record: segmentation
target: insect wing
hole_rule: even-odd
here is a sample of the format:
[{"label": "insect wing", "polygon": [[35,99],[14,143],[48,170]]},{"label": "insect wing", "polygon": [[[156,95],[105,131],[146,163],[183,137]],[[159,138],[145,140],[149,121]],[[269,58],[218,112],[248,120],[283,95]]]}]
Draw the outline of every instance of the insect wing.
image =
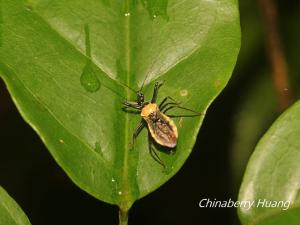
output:
[{"label": "insect wing", "polygon": [[177,132],[177,128],[175,124],[169,117],[158,111],[156,113],[156,118],[155,120],[151,119],[151,117],[146,118],[146,121],[150,132],[153,139],[159,144],[166,147],[172,148],[176,147],[178,134]]}]

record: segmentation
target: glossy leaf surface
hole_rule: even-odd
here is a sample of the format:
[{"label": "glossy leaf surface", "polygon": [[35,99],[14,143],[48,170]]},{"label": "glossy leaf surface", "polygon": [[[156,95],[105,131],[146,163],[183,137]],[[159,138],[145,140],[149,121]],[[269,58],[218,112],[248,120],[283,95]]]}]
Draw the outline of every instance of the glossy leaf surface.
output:
[{"label": "glossy leaf surface", "polygon": [[[300,197],[299,193],[300,187],[300,138],[300,102],[297,102],[281,116],[275,122],[259,142],[248,164],[242,185],[240,191],[239,200],[244,201],[256,201],[252,209],[240,208],[239,212],[241,221],[245,225],[251,224],[264,225],[270,224],[274,225],[299,224],[300,215]],[[274,202],[271,204],[266,201]],[[263,203],[265,199],[266,203]]]},{"label": "glossy leaf surface", "polygon": [[8,194],[0,185],[0,224],[7,225],[30,225],[30,223],[28,219],[22,210],[18,205]]},{"label": "glossy leaf surface", "polygon": [[[125,84],[136,90],[145,84],[143,89],[147,99],[151,98],[154,81],[165,80],[165,84],[160,91],[158,101],[162,101],[165,96],[171,96],[184,106],[203,113],[228,82],[234,66],[239,49],[240,37],[238,8],[236,0],[207,0],[155,1],[145,0],[141,1],[77,0],[6,0],[1,3],[1,21],[0,72],[18,108],[25,119],[38,133],[58,163],[78,186],[99,199],[128,208],[133,202],[159,187],[177,172],[190,154],[198,133],[203,117],[178,118],[174,119],[179,131],[178,145],[174,154],[157,152],[166,165],[165,170],[149,155],[146,129],[142,131],[133,149],[131,149],[132,135],[140,119],[139,115],[124,112],[121,108],[123,99],[136,100],[135,94],[120,84]],[[181,115],[187,113],[181,110],[173,110],[172,114]]]}]

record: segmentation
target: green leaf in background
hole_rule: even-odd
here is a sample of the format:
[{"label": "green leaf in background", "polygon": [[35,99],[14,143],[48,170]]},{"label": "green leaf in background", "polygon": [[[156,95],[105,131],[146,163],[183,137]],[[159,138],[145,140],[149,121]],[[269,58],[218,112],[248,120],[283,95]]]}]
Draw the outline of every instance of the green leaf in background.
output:
[{"label": "green leaf in background", "polygon": [[30,225],[30,223],[28,219],[22,210],[18,205],[8,194],[0,185],[0,224],[3,225]]},{"label": "green leaf in background", "polygon": [[[240,44],[240,33],[238,7],[236,0],[183,0],[179,1],[93,0],[6,0],[1,3],[1,21],[0,72],[14,101],[25,120],[31,125],[40,136],[57,162],[77,185],[95,197],[106,202],[119,205],[123,209],[128,209],[134,201],[156,189],[173,176],[181,167],[192,150],[200,126],[202,122],[203,117],[183,118],[175,119],[179,132],[179,139],[177,148],[174,154],[158,153],[166,165],[166,169],[153,160],[148,151],[147,134],[145,130],[141,133],[133,150],[129,148],[133,132],[141,118],[137,115],[124,112],[121,108],[123,99],[135,100],[136,95],[124,87],[121,82],[137,90],[145,80],[144,90],[147,100],[151,97],[154,81],[166,80],[159,94],[159,102],[166,96],[171,96],[186,106],[203,113],[228,82],[235,64]],[[183,114],[179,110],[172,113]]]},{"label": "green leaf in background", "polygon": [[300,111],[300,102],[298,101],[282,115],[277,120],[271,127],[258,144],[248,164],[240,191],[239,198],[240,201],[248,200],[257,202],[260,200],[291,202],[288,209],[284,207],[264,207],[256,205],[250,209],[242,208],[239,209],[240,219],[244,225],[276,225],[299,224],[300,214],[300,197],[299,193],[300,187]]}]

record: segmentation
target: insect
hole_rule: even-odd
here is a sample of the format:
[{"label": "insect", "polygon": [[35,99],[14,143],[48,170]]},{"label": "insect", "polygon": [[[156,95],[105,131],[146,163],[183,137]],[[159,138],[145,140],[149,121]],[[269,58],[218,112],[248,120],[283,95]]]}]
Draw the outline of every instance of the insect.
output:
[{"label": "insect", "polygon": [[141,90],[137,91],[137,98],[136,102],[130,101],[125,101],[123,104],[125,109],[130,108],[136,109],[140,114],[142,118],[139,124],[135,130],[133,134],[133,146],[136,139],[142,130],[146,127],[148,128],[148,139],[149,151],[151,155],[154,159],[156,161],[164,167],[165,166],[153,147],[154,142],[164,147],[169,150],[171,150],[175,148],[177,144],[178,134],[177,128],[174,122],[170,117],[181,117],[179,116],[174,116],[165,114],[170,110],[174,108],[179,108],[190,111],[197,114],[188,116],[199,116],[200,114],[190,109],[180,106],[180,103],[176,102],[173,98],[169,97],[170,96],[165,97],[159,105],[156,103],[160,87],[162,86],[164,82],[155,82],[153,94],[151,101],[145,101],[144,95]]}]

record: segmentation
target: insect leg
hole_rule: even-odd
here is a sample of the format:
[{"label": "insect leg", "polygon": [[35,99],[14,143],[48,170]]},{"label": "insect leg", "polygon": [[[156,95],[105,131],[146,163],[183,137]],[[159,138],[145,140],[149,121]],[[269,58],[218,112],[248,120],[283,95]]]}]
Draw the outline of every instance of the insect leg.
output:
[{"label": "insect leg", "polygon": [[148,134],[148,140],[149,152],[153,159],[165,168],[165,164],[163,162],[160,158],[155,150],[154,148],[153,150],[153,141],[151,136],[149,132]]},{"label": "insect leg", "polygon": [[142,109],[143,106],[140,105],[136,102],[132,102],[127,101],[123,102],[124,107],[127,108],[131,108],[138,109],[138,110]]},{"label": "insect leg", "polygon": [[163,85],[164,82],[156,82],[154,87],[153,96],[151,102],[151,103],[155,103],[156,102],[159,88]]},{"label": "insect leg", "polygon": [[167,97],[166,96],[160,104],[159,107],[162,107],[167,100],[172,100],[170,101],[176,102],[172,97],[168,96]]},{"label": "insect leg", "polygon": [[161,110],[159,111],[164,111],[164,109],[168,107],[173,106],[175,107],[181,105],[179,103],[175,102],[169,102],[163,105],[163,106],[159,108]]},{"label": "insect leg", "polygon": [[132,147],[134,147],[136,139],[142,130],[145,126],[144,120],[143,122],[142,120],[136,128],[133,134],[132,141]]}]

